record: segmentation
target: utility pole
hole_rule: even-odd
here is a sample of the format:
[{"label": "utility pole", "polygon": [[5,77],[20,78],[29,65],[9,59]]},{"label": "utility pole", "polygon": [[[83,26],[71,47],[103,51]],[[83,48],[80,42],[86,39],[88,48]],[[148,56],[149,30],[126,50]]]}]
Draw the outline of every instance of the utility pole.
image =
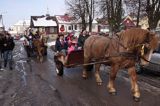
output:
[{"label": "utility pole", "polygon": [[3,20],[3,16],[4,15],[0,14],[0,23],[1,27],[0,25],[0,31],[4,31],[4,27]]},{"label": "utility pole", "polygon": [[1,12],[0,15],[0,21],[2,25],[2,31],[6,30],[5,29],[3,18],[3,14],[6,14],[8,12]]}]

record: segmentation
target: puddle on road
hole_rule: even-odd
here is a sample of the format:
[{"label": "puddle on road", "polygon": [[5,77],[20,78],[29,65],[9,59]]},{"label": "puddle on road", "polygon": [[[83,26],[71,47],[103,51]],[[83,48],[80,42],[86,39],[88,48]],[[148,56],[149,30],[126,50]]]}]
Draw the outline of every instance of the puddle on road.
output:
[{"label": "puddle on road", "polygon": [[28,61],[20,60],[18,61],[16,61],[16,65],[15,69],[19,71],[22,75],[21,74],[22,82],[22,83],[25,87],[27,84],[26,78],[27,74],[25,71],[24,63],[25,65],[27,62]]},{"label": "puddle on road", "polygon": [[22,85],[24,86],[28,85],[27,84],[26,78],[27,74],[25,71],[26,70],[25,65],[27,63],[28,57],[27,59],[26,54],[23,46],[21,44],[19,48],[18,46],[17,49],[15,52],[13,57],[15,62],[15,69],[19,72],[20,72],[22,80]]},{"label": "puddle on road", "polygon": [[27,58],[26,56],[28,56],[26,54],[23,46],[21,46],[18,48],[15,49],[19,49],[14,51],[14,56],[13,57],[14,59]]}]

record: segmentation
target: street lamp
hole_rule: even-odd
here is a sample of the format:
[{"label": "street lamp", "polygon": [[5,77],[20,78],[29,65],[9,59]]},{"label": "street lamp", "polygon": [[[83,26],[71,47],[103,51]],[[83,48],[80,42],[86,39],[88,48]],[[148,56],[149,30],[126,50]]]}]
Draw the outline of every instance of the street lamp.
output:
[{"label": "street lamp", "polygon": [[2,24],[2,31],[6,30],[5,29],[5,27],[3,21],[3,14],[6,14],[8,12],[1,12],[0,15],[0,21]]}]

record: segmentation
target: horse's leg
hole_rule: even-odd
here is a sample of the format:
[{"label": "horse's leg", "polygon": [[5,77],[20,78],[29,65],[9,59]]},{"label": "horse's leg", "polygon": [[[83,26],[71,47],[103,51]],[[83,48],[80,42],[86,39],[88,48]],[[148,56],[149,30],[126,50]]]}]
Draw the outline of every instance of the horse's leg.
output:
[{"label": "horse's leg", "polygon": [[114,83],[116,77],[117,71],[118,73],[119,66],[117,65],[112,65],[111,68],[109,76],[109,82],[107,86],[109,93],[112,93],[110,94],[115,95],[116,93],[116,91]]},{"label": "horse's leg", "polygon": [[102,85],[102,80],[99,73],[101,64],[96,64],[95,67],[95,75],[96,81],[98,85]]},{"label": "horse's leg", "polygon": [[43,60],[43,49],[41,49],[40,52],[40,61],[42,64]]},{"label": "horse's leg", "polygon": [[40,49],[38,47],[38,54],[37,52],[39,59],[39,61],[42,62],[42,58],[41,60],[42,56],[42,54]]},{"label": "horse's leg", "polygon": [[40,58],[38,51],[36,52],[37,58],[38,61]]},{"label": "horse's leg", "polygon": [[140,93],[139,88],[137,82],[137,77],[135,67],[132,67],[128,69],[128,72],[130,76],[131,80],[131,88],[133,95],[135,101],[139,101],[140,97]]},{"label": "horse's leg", "polygon": [[[85,80],[88,76],[87,71],[87,67],[89,66],[83,66],[82,78],[83,77]],[[87,57],[85,57],[84,60],[84,64],[90,63],[89,62],[90,59]]]},{"label": "horse's leg", "polygon": [[43,60],[43,56],[40,56],[40,61],[42,64]]}]

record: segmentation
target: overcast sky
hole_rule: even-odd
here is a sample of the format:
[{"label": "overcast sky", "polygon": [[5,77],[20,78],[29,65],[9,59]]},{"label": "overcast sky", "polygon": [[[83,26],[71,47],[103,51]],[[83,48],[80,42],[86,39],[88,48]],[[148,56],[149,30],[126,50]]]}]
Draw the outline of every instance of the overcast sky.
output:
[{"label": "overcast sky", "polygon": [[3,14],[3,17],[4,23],[7,28],[14,24],[19,20],[30,19],[30,16],[41,15],[45,15],[47,12],[47,7],[48,7],[50,15],[60,15],[65,13],[66,11],[65,0],[0,0],[0,14]]}]

